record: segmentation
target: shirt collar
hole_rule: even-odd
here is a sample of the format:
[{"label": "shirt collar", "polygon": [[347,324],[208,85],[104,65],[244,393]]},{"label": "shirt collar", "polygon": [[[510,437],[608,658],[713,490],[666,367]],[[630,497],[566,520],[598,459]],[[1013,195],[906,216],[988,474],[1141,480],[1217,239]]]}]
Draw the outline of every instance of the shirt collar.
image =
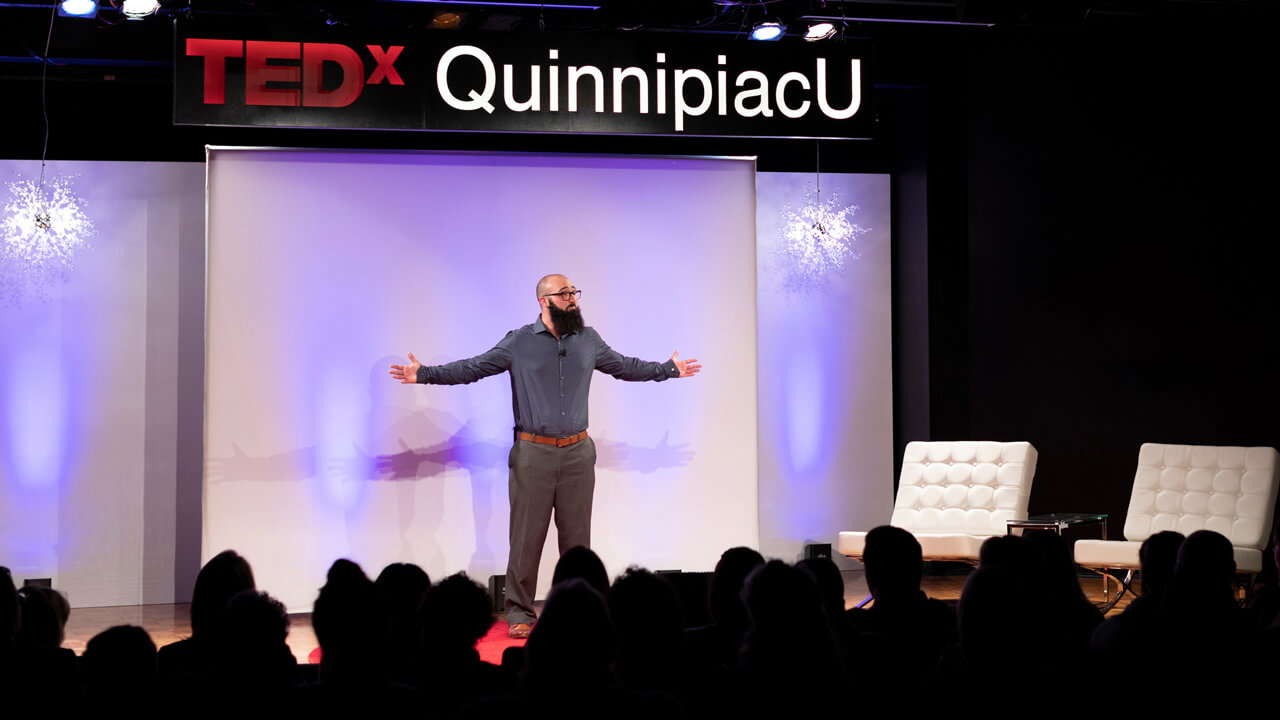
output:
[{"label": "shirt collar", "polygon": [[[543,333],[552,334],[542,321],[541,314],[539,314],[535,320],[535,333]],[[563,337],[569,337],[575,335],[577,333],[570,333]]]}]

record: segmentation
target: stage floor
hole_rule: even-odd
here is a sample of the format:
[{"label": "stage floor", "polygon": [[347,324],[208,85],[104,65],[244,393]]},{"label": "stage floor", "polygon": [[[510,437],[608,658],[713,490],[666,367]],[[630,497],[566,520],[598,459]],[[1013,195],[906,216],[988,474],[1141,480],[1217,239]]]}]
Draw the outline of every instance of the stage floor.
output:
[{"label": "stage floor", "polygon": [[[64,646],[81,655],[88,640],[106,628],[125,624],[141,626],[150,634],[157,648],[190,636],[190,604],[165,604],[160,605],[126,606],[73,609],[67,625]],[[317,644],[309,613],[290,615],[290,626],[287,641],[299,663],[306,663]],[[963,574],[949,575],[925,575],[922,585],[929,596],[944,600],[958,600],[967,576]],[[846,607],[852,607],[867,595],[867,585],[862,570],[844,571]],[[1101,580],[1096,578],[1081,578],[1081,586],[1091,601],[1099,602],[1103,600]],[[1127,595],[1108,615],[1120,612],[1133,596]]]}]

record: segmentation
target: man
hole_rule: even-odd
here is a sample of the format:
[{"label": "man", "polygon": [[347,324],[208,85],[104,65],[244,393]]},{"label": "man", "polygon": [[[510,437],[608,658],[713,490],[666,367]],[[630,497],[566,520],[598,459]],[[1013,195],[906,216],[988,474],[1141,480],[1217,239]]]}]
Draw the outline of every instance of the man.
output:
[{"label": "man", "polygon": [[596,452],[593,441],[587,436],[589,386],[594,369],[631,382],[694,376],[701,368],[696,359],[680,360],[677,351],[665,363],[647,362],[623,356],[610,348],[593,328],[584,326],[578,302],[582,294],[565,276],[556,274],[542,277],[535,292],[542,312],[535,322],[508,333],[493,349],[477,357],[438,366],[422,366],[410,352],[408,365],[391,365],[390,375],[403,383],[463,384],[506,371],[510,371],[516,439],[509,457],[510,551],[507,575],[505,609],[511,638],[527,637],[535,617],[533,604],[539,562],[553,510],[561,553],[575,546],[589,546]]}]

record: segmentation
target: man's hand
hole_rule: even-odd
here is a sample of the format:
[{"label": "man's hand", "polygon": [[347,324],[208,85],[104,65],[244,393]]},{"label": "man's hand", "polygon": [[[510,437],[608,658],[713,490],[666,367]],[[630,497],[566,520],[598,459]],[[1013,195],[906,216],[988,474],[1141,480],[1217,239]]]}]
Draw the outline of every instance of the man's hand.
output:
[{"label": "man's hand", "polygon": [[702,368],[696,359],[680,360],[678,357],[678,350],[675,351],[670,359],[679,371],[679,378],[691,377],[699,372]]},{"label": "man's hand", "polygon": [[394,379],[398,379],[403,384],[412,384],[417,382],[417,378],[418,370],[421,365],[411,351],[408,355],[411,364],[405,365],[399,365],[391,364],[389,373]]}]

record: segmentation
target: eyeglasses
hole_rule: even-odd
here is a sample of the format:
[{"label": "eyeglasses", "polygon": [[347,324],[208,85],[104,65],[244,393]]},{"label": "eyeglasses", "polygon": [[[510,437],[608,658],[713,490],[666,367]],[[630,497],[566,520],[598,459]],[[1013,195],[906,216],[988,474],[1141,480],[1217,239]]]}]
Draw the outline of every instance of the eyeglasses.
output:
[{"label": "eyeglasses", "polygon": [[550,297],[554,296],[558,297],[563,301],[567,302],[575,298],[580,299],[582,295],[582,290],[572,290],[570,291],[566,291],[546,294],[540,297]]}]

